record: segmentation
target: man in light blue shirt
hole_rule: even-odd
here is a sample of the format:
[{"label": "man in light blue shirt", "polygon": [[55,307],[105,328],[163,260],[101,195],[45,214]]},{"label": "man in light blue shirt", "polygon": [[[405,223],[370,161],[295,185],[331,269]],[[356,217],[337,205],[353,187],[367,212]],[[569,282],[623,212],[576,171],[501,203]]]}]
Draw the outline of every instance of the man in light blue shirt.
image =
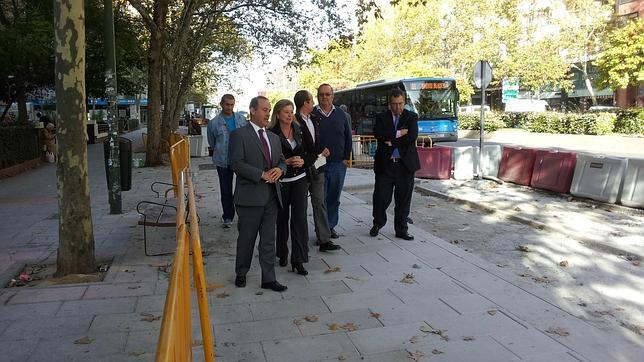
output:
[{"label": "man in light blue shirt", "polygon": [[233,172],[230,167],[228,157],[228,150],[230,133],[234,130],[244,126],[248,123],[242,114],[234,112],[235,100],[234,96],[230,94],[223,94],[220,104],[222,111],[208,123],[207,134],[209,144],[213,151],[212,160],[217,169],[219,179],[221,195],[221,201],[223,212],[223,228],[230,228],[235,214],[235,209],[233,201]]}]

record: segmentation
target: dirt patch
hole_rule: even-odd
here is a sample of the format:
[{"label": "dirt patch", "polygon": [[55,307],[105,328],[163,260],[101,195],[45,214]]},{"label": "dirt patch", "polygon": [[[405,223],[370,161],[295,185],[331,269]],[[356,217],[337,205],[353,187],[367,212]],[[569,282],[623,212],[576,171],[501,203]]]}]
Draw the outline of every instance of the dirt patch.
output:
[{"label": "dirt patch", "polygon": [[56,268],[56,264],[29,264],[24,267],[17,276],[11,279],[5,287],[8,288],[31,287],[44,287],[54,285],[102,282],[104,279],[112,263],[112,260],[109,260],[97,263],[97,267],[96,272],[89,274],[72,274],[61,277],[55,277]]}]

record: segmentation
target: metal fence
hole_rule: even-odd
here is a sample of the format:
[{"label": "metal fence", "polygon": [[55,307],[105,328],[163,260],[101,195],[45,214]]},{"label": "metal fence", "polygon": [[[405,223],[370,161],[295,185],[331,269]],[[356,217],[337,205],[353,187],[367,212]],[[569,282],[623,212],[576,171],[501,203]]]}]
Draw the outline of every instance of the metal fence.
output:
[{"label": "metal fence", "polygon": [[374,136],[368,135],[354,135],[352,138],[352,150],[351,157],[349,161],[349,167],[366,168],[372,168],[373,166],[374,159],[377,146],[377,142]]}]

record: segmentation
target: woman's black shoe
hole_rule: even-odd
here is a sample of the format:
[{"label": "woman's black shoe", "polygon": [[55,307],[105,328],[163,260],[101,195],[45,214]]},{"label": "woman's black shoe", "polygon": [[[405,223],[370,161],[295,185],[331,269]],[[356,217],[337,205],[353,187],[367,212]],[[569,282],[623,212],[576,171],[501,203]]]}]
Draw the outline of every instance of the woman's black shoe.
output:
[{"label": "woman's black shoe", "polygon": [[287,257],[280,257],[279,260],[279,266],[283,267],[287,266]]},{"label": "woman's black shoe", "polygon": [[302,275],[308,275],[308,271],[304,269],[302,263],[296,263],[292,264],[292,269],[293,273],[296,269],[297,270],[297,274]]}]

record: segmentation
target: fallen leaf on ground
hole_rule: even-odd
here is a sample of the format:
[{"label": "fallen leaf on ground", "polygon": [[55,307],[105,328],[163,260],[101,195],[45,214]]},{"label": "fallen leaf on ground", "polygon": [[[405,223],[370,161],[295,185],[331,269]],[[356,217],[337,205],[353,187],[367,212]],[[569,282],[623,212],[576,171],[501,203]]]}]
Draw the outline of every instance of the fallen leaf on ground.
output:
[{"label": "fallen leaf on ground", "polygon": [[462,241],[461,240],[455,239],[456,240],[452,240],[451,243],[454,244],[458,244]]},{"label": "fallen leaf on ground", "polygon": [[338,272],[342,269],[339,267],[332,267],[334,268],[329,268],[323,272],[326,274],[336,272]]},{"label": "fallen leaf on ground", "polygon": [[257,295],[263,295],[263,291],[258,291],[254,294]]},{"label": "fallen leaf on ground", "polygon": [[471,336],[464,336],[463,339],[465,341],[471,341],[475,340],[475,337]]},{"label": "fallen leaf on ground", "polygon": [[547,284],[552,282],[552,280],[548,279],[547,275],[542,277],[532,277],[532,279],[536,282],[540,283],[544,283]]},{"label": "fallen leaf on ground", "polygon": [[315,315],[308,315],[310,316],[305,316],[304,319],[309,322],[315,322],[319,320],[319,316]]},{"label": "fallen leaf on ground", "polygon": [[634,260],[636,261],[632,261],[632,265],[636,266],[640,266],[640,260]]},{"label": "fallen leaf on ground", "polygon": [[518,245],[516,248],[516,250],[524,252],[528,252],[530,251],[527,245]]},{"label": "fallen leaf on ground", "polygon": [[425,325],[424,325],[420,327],[419,330],[425,333],[433,333],[434,330],[431,328]]},{"label": "fallen leaf on ground", "polygon": [[412,268],[416,269],[420,269],[422,268],[421,266],[417,264],[414,264],[413,263]]},{"label": "fallen leaf on ground", "polygon": [[414,277],[413,273],[406,273],[404,277],[399,281],[402,283],[413,284],[414,282]]},{"label": "fallen leaf on ground", "polygon": [[342,326],[338,323],[330,323],[332,324],[327,324],[329,330],[334,331],[335,331],[339,330]]},{"label": "fallen leaf on ground", "polygon": [[568,261],[566,260],[561,261],[559,264],[561,267],[567,267],[568,265]]},{"label": "fallen leaf on ground", "polygon": [[486,312],[490,315],[494,316],[497,312],[497,310],[491,309],[493,310],[489,310]]},{"label": "fallen leaf on ground", "polygon": [[420,342],[420,337],[416,335],[415,335],[409,339],[409,342],[413,344]]},{"label": "fallen leaf on ground", "polygon": [[521,208],[517,206],[517,207],[514,208],[514,211],[522,211],[522,209]]},{"label": "fallen leaf on ground", "polygon": [[347,323],[343,325],[342,328],[349,331],[355,331],[359,329],[354,323]]},{"label": "fallen leaf on ground", "polygon": [[346,357],[344,355],[340,355],[338,358],[338,360],[342,361],[346,360]]},{"label": "fallen leaf on ground", "polygon": [[224,287],[224,285],[222,284],[206,284],[206,292],[210,292],[216,289]]},{"label": "fallen leaf on ground", "polygon": [[566,336],[570,335],[570,333],[564,329],[560,327],[551,327],[547,330],[546,331],[547,333],[554,334],[560,336]]},{"label": "fallen leaf on ground", "polygon": [[134,273],[135,271],[136,270],[128,269],[123,269],[122,271],[126,273]]},{"label": "fallen leaf on ground", "polygon": [[169,263],[164,261],[165,262],[158,262],[150,263],[149,266],[154,267],[165,267],[169,265]]},{"label": "fallen leaf on ground", "polygon": [[219,298],[225,298],[231,295],[229,295],[229,294],[224,291],[224,292],[216,294],[216,297]]},{"label": "fallen leaf on ground", "polygon": [[429,207],[433,207],[437,205],[433,204],[429,203],[430,204],[427,204],[428,209]]},{"label": "fallen leaf on ground", "polygon": [[346,276],[345,278],[347,279],[356,280],[358,281],[362,279],[359,278],[354,276]]},{"label": "fallen leaf on ground", "polygon": [[84,337],[83,337],[74,341],[74,344],[90,344],[95,340],[90,338],[86,336]]},{"label": "fallen leaf on ground", "polygon": [[293,324],[298,325],[298,326],[302,324],[302,321],[299,319],[294,319],[293,322]]},{"label": "fallen leaf on ground", "polygon": [[152,322],[161,319],[162,316],[161,315],[157,316],[154,315],[149,313],[141,313],[139,314],[144,317],[139,320],[143,321]]},{"label": "fallen leaf on ground", "polygon": [[422,352],[420,351],[410,352],[412,351],[407,351],[408,353],[408,358],[414,361],[418,361],[426,355]]},{"label": "fallen leaf on ground", "polygon": [[129,356],[138,357],[146,353],[143,351],[133,351],[129,353]]},{"label": "fallen leaf on ground", "polygon": [[380,314],[375,312],[371,312],[371,317],[375,318],[376,319],[380,319],[378,318],[382,315]]},{"label": "fallen leaf on ground", "polygon": [[441,351],[437,349],[433,349],[432,352],[432,354],[436,355],[444,353],[444,352]]}]

